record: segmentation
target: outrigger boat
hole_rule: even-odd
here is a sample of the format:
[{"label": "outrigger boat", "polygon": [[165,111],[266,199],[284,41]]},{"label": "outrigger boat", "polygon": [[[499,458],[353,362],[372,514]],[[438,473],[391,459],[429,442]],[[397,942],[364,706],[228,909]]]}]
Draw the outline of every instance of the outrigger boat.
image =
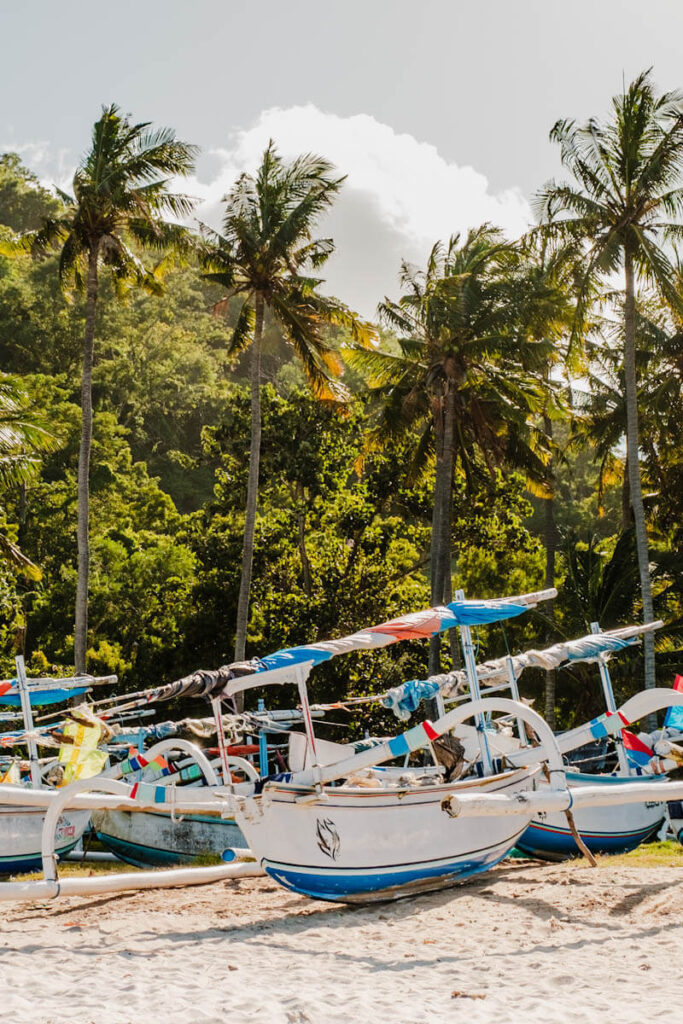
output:
[{"label": "outrigger boat", "polygon": [[[444,885],[488,868],[508,854],[528,822],[503,819],[454,827],[440,809],[443,799],[465,790],[513,794],[529,789],[541,766],[535,764],[454,783],[446,783],[439,768],[375,768],[357,778],[354,771],[419,750],[472,711],[460,708],[432,727],[428,724],[356,755],[352,746],[324,743],[315,737],[305,679],[313,665],[349,651],[384,647],[400,640],[426,639],[464,623],[484,624],[519,615],[550,595],[546,592],[498,601],[454,601],[450,605],[412,614],[340,639],[284,650],[257,660],[197,674],[145,693],[146,702],[181,696],[203,696],[211,700],[216,714],[220,714],[220,701],[251,687],[290,682],[297,684],[305,731],[304,751],[292,749],[300,769],[252,781],[214,788],[219,798],[227,793],[238,824],[249,840],[255,860],[278,881],[298,891],[328,899],[380,899]],[[543,720],[528,708],[521,711],[541,734],[553,737]],[[564,777],[558,758],[553,768],[560,786]],[[226,751],[220,751],[225,764],[224,779],[231,778]],[[504,711],[517,708],[512,702],[497,701]],[[343,760],[331,766],[324,763],[342,753]],[[154,785],[139,783],[139,791],[153,791]],[[156,795],[165,805],[166,793]]]},{"label": "outrigger boat", "polygon": [[[474,602],[461,598],[446,606],[396,620],[336,641],[297,648],[261,660],[252,677],[229,680],[223,691],[226,697],[253,686],[296,681],[305,714],[309,706],[305,679],[315,664],[349,650],[377,647],[405,638],[430,637],[448,628],[461,628],[470,701],[369,750],[328,763],[317,754],[312,722],[307,716],[307,740],[311,754],[311,766],[284,779],[265,780],[259,793],[235,797],[236,817],[256,857],[270,876],[287,888],[318,898],[348,902],[390,899],[448,885],[490,868],[511,851],[540,811],[566,813],[575,805],[577,809],[649,802],[661,803],[667,784],[659,780],[644,784],[632,781],[620,786],[589,785],[569,789],[561,754],[599,734],[613,734],[658,707],[683,703],[683,694],[660,690],[639,695],[620,708],[557,739],[543,720],[526,705],[493,695],[482,700],[469,629],[472,624],[490,622],[516,615],[548,596],[538,594],[498,601]],[[452,783],[417,768],[379,768],[382,763],[432,746],[474,716],[479,746],[478,774]],[[496,712],[530,725],[541,744],[507,755],[508,769],[498,770],[488,742],[486,715]],[[612,645],[621,646],[622,638],[612,639]]]},{"label": "outrigger boat", "polygon": [[[617,710],[607,663],[608,656],[636,644],[642,634],[661,627],[661,622],[601,632],[597,623],[592,624],[592,633],[579,639],[557,644],[543,651],[530,651],[477,666],[477,677],[488,686],[480,692],[489,693],[509,689],[518,700],[518,674],[528,667],[557,668],[564,664],[598,663],[608,717],[617,715],[620,726],[614,737],[618,762],[616,771],[598,774],[571,770],[571,764],[566,766],[567,785],[573,790],[587,786],[617,787],[638,778],[644,783],[658,779],[679,765],[666,746],[643,735],[636,736],[626,728],[631,722],[670,705],[671,689],[645,691],[629,702],[629,714]],[[641,803],[585,806],[570,815],[541,810],[517,842],[520,851],[541,859],[558,860],[587,853],[614,853],[632,850],[658,832],[666,819],[666,803],[645,798]],[[528,755],[524,730],[518,727],[518,737],[489,732],[487,742],[491,758],[510,765],[527,763]],[[565,756],[608,734],[603,717],[557,737],[559,748]],[[417,685],[436,687],[439,698],[462,700],[469,678],[467,672],[453,672],[430,678]],[[470,760],[474,759],[471,739],[460,728],[455,734],[464,741]],[[400,688],[391,692],[393,705],[400,705],[402,694]],[[541,790],[549,784],[542,776],[534,781],[534,788]],[[466,628],[462,630],[464,644],[470,647],[471,641]]]},{"label": "outrigger boat", "polygon": [[[71,697],[84,696],[95,683],[112,683],[117,677],[74,677],[67,679],[27,679],[22,656],[16,658],[17,675],[15,679],[0,682],[0,704],[21,708],[21,714],[5,714],[5,721],[19,718],[23,725],[22,731],[0,733],[0,746],[6,748],[24,743],[28,749],[29,788],[34,791],[47,787],[43,777],[55,762],[53,758],[42,768],[38,753],[39,736],[34,727],[32,708],[62,703]],[[20,782],[19,763],[13,758],[0,775],[4,781],[0,786],[0,875],[33,870],[41,866],[41,839],[45,816],[44,808],[29,805],[19,806],[3,803],[3,791],[8,784]],[[102,768],[104,759],[93,762],[90,748],[78,740],[79,726],[75,725],[69,738],[75,742],[61,746],[57,764],[61,761],[60,772],[66,772],[66,781],[82,777],[89,771],[95,774]],[[60,816],[56,824],[55,850],[58,856],[64,856],[78,844],[89,824],[90,812],[68,809]],[[85,735],[86,725],[80,730]]]},{"label": "outrigger boat", "polygon": [[[585,807],[683,799],[683,783],[657,780],[646,783],[636,780],[612,787],[593,785],[569,789],[561,753],[591,740],[598,725],[610,736],[659,706],[683,706],[683,693],[660,689],[637,695],[616,711],[556,738],[543,719],[527,706],[500,696],[481,697],[471,643],[464,646],[471,700],[390,739],[378,739],[360,751],[317,741],[306,681],[316,664],[346,652],[383,647],[403,639],[427,639],[447,629],[497,621],[517,615],[552,595],[542,593],[482,602],[462,600],[387,622],[340,639],[288,649],[260,659],[197,673],[147,694],[202,693],[220,713],[220,703],[249,688],[288,683],[297,685],[305,729],[304,752],[293,771],[241,783],[233,782],[222,728],[218,731],[224,786],[200,750],[193,755],[210,785],[183,793],[183,787],[102,778],[76,781],[58,791],[28,791],[8,785],[2,795],[6,804],[29,803],[46,809],[42,840],[43,880],[23,883],[0,883],[0,901],[198,883],[265,872],[287,888],[318,898],[354,902],[390,899],[449,885],[489,868],[508,853],[539,811],[564,812]],[[58,879],[53,835],[58,817],[66,808],[153,811],[163,808],[176,814],[196,813],[235,818],[251,847],[230,864],[78,879]],[[408,764],[411,754],[430,749],[473,717],[480,752],[471,777],[450,782],[443,768]],[[499,771],[491,755],[488,736],[493,713],[528,724],[540,743],[510,753],[518,762]],[[150,758],[179,742],[168,740],[149,750]],[[535,787],[543,771],[549,785]],[[384,767],[384,763],[399,760],[403,765]]]},{"label": "outrigger boat", "polygon": [[[631,851],[660,831],[666,815],[666,803],[646,799],[643,803],[583,808],[574,815],[575,826],[583,844],[593,853],[621,853]],[[628,729],[622,729],[614,738],[618,762],[617,770],[608,774],[567,771],[567,781],[571,788],[592,785],[615,787],[639,777],[644,781],[660,778],[665,770],[676,766],[674,762],[665,763]],[[518,843],[519,849],[535,857],[550,860],[561,860],[581,853],[575,837],[562,814],[541,812],[530,824]],[[607,662],[608,656],[603,650],[595,650],[607,711],[614,716],[617,708]],[[642,633],[657,628],[662,623],[653,623],[643,628]],[[637,637],[623,637],[625,647],[636,641]],[[598,623],[592,623],[592,635],[600,635]],[[600,738],[600,726],[593,730],[593,738]]]},{"label": "outrigger boat", "polygon": [[[161,807],[154,811],[138,812],[122,809],[93,811],[92,822],[98,840],[121,860],[140,868],[199,863],[212,856],[218,857],[246,847],[246,842],[233,817],[194,813],[178,815]],[[268,749],[265,737],[269,731],[284,729],[301,720],[302,714],[297,710],[285,711],[258,711],[243,717],[244,723],[235,720],[235,716],[221,716],[220,724],[214,723],[213,728],[258,732],[259,743],[228,743],[226,751],[231,778],[256,781],[262,775],[268,775]],[[209,784],[191,755],[175,765],[156,748],[154,756],[143,749],[136,754],[132,753],[107,773],[108,777],[167,787],[181,785],[184,792]],[[223,785],[221,757],[217,757],[209,762],[216,773],[216,784]],[[145,733],[154,733],[154,728],[138,731],[138,742],[144,739]],[[259,754],[258,770],[247,757]],[[204,719],[202,735],[210,734]]]}]

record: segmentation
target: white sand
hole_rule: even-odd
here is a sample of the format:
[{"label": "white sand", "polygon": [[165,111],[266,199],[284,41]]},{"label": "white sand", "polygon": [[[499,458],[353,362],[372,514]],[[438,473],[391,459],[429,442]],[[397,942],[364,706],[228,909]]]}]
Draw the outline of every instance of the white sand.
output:
[{"label": "white sand", "polygon": [[289,894],[264,878],[182,890],[160,891],[0,907],[0,1019],[15,1024],[187,1024],[210,1022],[286,1024],[440,1024],[444,1022],[621,1022],[678,1020],[683,1000],[683,871],[673,868],[545,866],[511,861],[464,886],[391,904],[360,909],[316,902]]}]

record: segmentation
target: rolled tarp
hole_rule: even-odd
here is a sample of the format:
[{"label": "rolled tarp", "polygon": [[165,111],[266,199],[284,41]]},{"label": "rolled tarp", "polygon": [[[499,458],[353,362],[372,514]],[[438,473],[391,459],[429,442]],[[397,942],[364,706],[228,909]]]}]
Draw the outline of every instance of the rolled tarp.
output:
[{"label": "rolled tarp", "polygon": [[[509,656],[480,663],[476,668],[478,680],[492,684],[509,679],[510,669],[517,678],[527,668],[555,669],[568,664],[582,662],[592,662],[637,644],[641,635],[661,627],[662,622],[658,620],[647,624],[630,626],[557,643],[543,650],[532,649],[513,656]],[[425,699],[438,690],[445,699],[461,694],[469,682],[464,669],[432,676],[425,680],[412,680],[388,691],[383,700],[385,706],[391,708],[399,719],[406,719],[416,708],[416,698]]]}]

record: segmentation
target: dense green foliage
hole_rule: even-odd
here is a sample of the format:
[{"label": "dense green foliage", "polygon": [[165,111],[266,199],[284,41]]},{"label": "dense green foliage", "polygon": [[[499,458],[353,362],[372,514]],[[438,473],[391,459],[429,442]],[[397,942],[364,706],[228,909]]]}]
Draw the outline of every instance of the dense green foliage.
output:
[{"label": "dense green foliage", "polygon": [[[488,228],[436,251],[426,275],[404,266],[405,296],[416,283],[416,302],[384,303],[385,325],[377,350],[352,358],[342,375],[347,404],[323,401],[311,391],[273,316],[265,315],[261,348],[261,455],[246,656],[347,632],[429,604],[435,473],[434,399],[457,387],[447,575],[452,588],[483,598],[542,588],[545,568],[544,500],[554,495],[557,599],[551,623],[542,611],[478,632],[481,658],[584,633],[595,618],[606,628],[638,620],[641,610],[638,558],[624,479],[626,414],[619,304],[588,308],[572,365],[564,363],[575,296],[573,271],[549,272],[553,254],[505,242]],[[122,688],[135,689],[232,660],[248,485],[252,397],[243,349],[245,325],[239,300],[225,301],[224,281],[206,278],[206,255],[164,268],[162,293],[131,292],[123,303],[108,280],[100,283],[93,378],[94,421],[90,479],[89,671],[119,673]],[[22,557],[0,559],[0,673],[11,673],[14,654],[23,650],[33,671],[66,671],[73,663],[77,562],[76,523],[83,301],[60,291],[57,255],[0,257],[0,370],[22,386],[13,399],[41,452],[28,453],[34,472],[0,479],[0,534],[5,554],[20,550]],[[660,295],[639,294],[636,325],[642,477],[655,614],[667,622],[656,647],[658,683],[668,686],[680,664],[683,561],[681,556],[683,415],[680,310]],[[333,700],[394,685],[427,670],[425,645],[407,645],[329,663],[315,674],[313,698]],[[10,153],[0,159],[0,238],[36,229],[44,217],[59,218],[63,208]],[[559,721],[567,725],[601,710],[597,673],[585,667],[560,674],[557,689]],[[484,241],[495,253],[495,274],[465,285],[459,246]],[[618,697],[638,689],[641,655],[637,652],[614,663]],[[348,328],[316,325],[320,353],[348,352],[352,339]],[[544,681],[540,673],[524,681],[523,692],[539,697]],[[563,364],[573,386],[565,387],[555,364]],[[454,308],[460,318],[460,335],[452,330]]]}]

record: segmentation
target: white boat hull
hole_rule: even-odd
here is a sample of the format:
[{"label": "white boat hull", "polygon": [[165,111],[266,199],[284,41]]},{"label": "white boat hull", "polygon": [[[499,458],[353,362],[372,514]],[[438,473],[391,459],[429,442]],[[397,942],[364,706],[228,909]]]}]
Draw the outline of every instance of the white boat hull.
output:
[{"label": "white boat hull", "polygon": [[449,816],[441,805],[443,799],[462,790],[510,794],[531,788],[536,769],[521,769],[487,779],[403,789],[324,787],[322,799],[313,792],[287,783],[269,784],[261,795],[240,802],[236,817],[253,853],[269,875],[286,888],[319,899],[347,902],[365,902],[398,898],[416,892],[442,888],[489,868],[508,854],[528,824],[532,816],[458,820]]},{"label": "white boat hull", "polygon": [[[576,828],[587,847],[594,853],[623,853],[634,849],[653,835],[662,825],[666,809],[664,803],[653,801],[640,803],[605,806],[589,806],[576,808],[573,813]],[[516,846],[524,852],[540,859],[556,861],[581,854],[571,833],[564,812],[538,812]],[[613,787],[628,783],[648,781],[645,775],[638,778],[574,773],[568,772],[567,779],[570,789],[586,785]],[[547,784],[539,781],[538,789]]]},{"label": "white boat hull", "polygon": [[[0,806],[0,874],[9,874],[40,869],[42,864],[42,833],[46,810],[39,807]],[[90,811],[67,810],[60,816],[56,831],[55,851],[57,855],[63,855],[69,852],[78,842],[87,828],[90,817]]]}]

